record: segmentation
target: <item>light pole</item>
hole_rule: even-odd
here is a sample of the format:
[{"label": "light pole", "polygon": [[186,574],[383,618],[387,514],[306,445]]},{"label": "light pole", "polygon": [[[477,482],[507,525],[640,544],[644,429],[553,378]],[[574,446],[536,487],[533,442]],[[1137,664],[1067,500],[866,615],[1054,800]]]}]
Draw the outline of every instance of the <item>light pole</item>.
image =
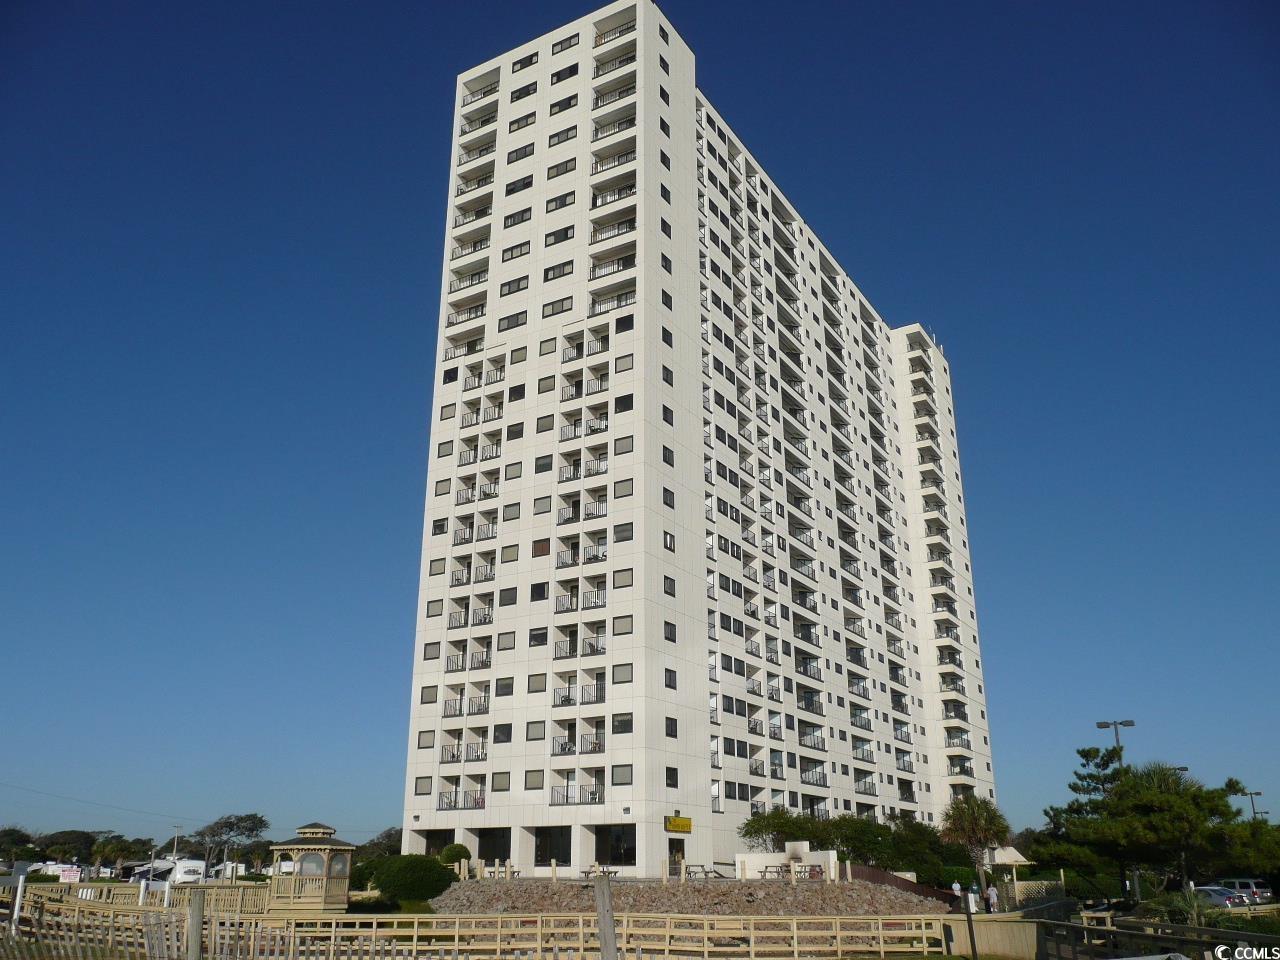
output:
[{"label": "light pole", "polygon": [[1256,808],[1255,798],[1263,795],[1263,791],[1246,791],[1244,795],[1248,797],[1250,802],[1252,817],[1254,819],[1258,819],[1259,814]]},{"label": "light pole", "polygon": [[1114,731],[1116,747],[1118,751],[1122,751],[1120,732],[1120,727],[1133,727],[1136,725],[1134,720],[1113,720],[1111,721],[1100,721],[1096,722],[1097,728],[1102,729],[1112,728]]}]

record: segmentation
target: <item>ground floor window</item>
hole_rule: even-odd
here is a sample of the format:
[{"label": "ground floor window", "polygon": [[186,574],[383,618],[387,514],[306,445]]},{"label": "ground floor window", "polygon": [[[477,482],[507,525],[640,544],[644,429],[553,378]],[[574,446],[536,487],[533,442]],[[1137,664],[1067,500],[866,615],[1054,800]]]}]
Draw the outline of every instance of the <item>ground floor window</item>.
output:
[{"label": "ground floor window", "polygon": [[496,860],[503,864],[511,855],[511,828],[485,828],[477,831],[477,848],[476,855],[479,860],[489,862]]},{"label": "ground floor window", "polygon": [[420,832],[425,842],[425,853],[429,855],[437,855],[449,844],[454,842],[455,831],[451,829],[434,829]]},{"label": "ground floor window", "polygon": [[622,866],[636,866],[636,827],[633,823],[595,826],[595,861],[601,865]]},{"label": "ground floor window", "polygon": [[571,828],[567,826],[534,828],[534,858],[536,866],[549,866],[553,859],[560,866],[571,864]]}]

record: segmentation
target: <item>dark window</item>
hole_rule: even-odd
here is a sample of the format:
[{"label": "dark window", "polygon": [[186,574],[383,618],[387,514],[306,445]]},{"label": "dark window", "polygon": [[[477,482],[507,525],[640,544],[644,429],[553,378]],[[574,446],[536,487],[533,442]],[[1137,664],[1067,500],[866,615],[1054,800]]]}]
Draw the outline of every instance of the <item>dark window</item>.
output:
[{"label": "dark window", "polygon": [[678,769],[674,767],[667,767],[665,773],[665,780],[667,788],[679,788],[679,776]]},{"label": "dark window", "polygon": [[595,825],[595,862],[602,865],[617,866],[635,866],[637,862],[636,831],[636,824]]}]

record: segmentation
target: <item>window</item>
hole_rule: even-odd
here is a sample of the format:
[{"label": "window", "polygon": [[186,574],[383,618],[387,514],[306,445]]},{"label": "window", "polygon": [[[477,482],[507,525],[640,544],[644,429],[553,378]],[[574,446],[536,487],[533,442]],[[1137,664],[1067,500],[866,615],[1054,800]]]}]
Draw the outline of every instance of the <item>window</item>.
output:
[{"label": "window", "polygon": [[440,642],[429,642],[423,644],[423,660],[431,660],[440,658],[441,648]]},{"label": "window", "polygon": [[614,488],[614,498],[625,498],[633,495],[634,481],[630,479],[615,481]]},{"label": "window", "polygon": [[629,734],[633,732],[633,715],[629,713],[613,715],[611,723],[611,731],[615,735]]},{"label": "window", "polygon": [[419,749],[430,749],[434,748],[435,742],[435,731],[419,731],[417,744]]},{"label": "window", "polygon": [[662,368],[662,378],[664,383],[670,386],[674,386],[674,375],[672,370],[664,365]]},{"label": "window", "polygon": [[564,51],[577,45],[579,41],[579,34],[576,33],[552,44],[552,54],[554,55]]},{"label": "window", "polygon": [[674,411],[669,407],[663,404],[662,411],[662,416],[664,423],[674,426]]},{"label": "window", "polygon": [[546,212],[550,213],[573,204],[575,201],[575,192],[571,191],[549,199],[546,203]]},{"label": "window", "polygon": [[528,275],[504,282],[500,286],[500,296],[507,296],[514,293],[519,292],[528,288]]},{"label": "window", "polygon": [[624,372],[634,368],[634,354],[629,353],[621,356],[616,359],[614,364],[615,372]]},{"label": "window", "polygon": [[431,794],[432,790],[432,776],[420,776],[415,778],[415,795],[421,796]]},{"label": "window", "polygon": [[[508,215],[504,219],[504,227],[511,227],[527,221],[531,219],[531,208],[525,208]],[[519,253],[515,253],[512,258],[528,252],[527,243],[523,245],[527,248]],[[510,259],[504,253],[503,260]],[[508,249],[517,249],[513,247]]]},{"label": "window", "polygon": [[[669,156],[664,151],[660,151],[659,154],[660,162],[664,168],[671,171],[671,162]],[[668,224],[666,232],[668,236],[670,236],[669,229],[670,229]]]},{"label": "window", "polygon": [[441,616],[443,608],[443,601],[438,599],[432,600],[427,603],[425,615],[427,618]]},{"label": "window", "polygon": [[666,88],[660,85],[659,90],[659,95],[664,104],[670,106],[670,96]]},{"label": "window", "polygon": [[664,622],[663,628],[664,638],[667,641],[673,643],[677,642],[677,628],[675,624],[671,622]]},{"label": "window", "polygon": [[523,435],[524,427],[524,423],[514,423],[507,426],[505,435],[507,440],[511,440],[520,439]]},{"label": "window", "polygon": [[633,768],[631,764],[618,764],[611,767],[611,784],[615,786],[624,786],[633,784]]},{"label": "window", "polygon": [[672,309],[673,304],[673,300],[670,293],[664,289],[661,293],[661,301],[664,308],[668,309]]},{"label": "window", "polygon": [[[528,254],[530,250],[530,241],[523,242],[506,248],[502,251],[502,261],[506,262]],[[528,209],[526,209],[525,213],[528,213]]]},{"label": "window", "polygon": [[530,602],[536,602],[545,601],[548,597],[548,582],[544,582],[531,583],[530,588]]},{"label": "window", "polygon": [[515,503],[507,504],[503,506],[502,520],[511,520],[518,519],[521,514],[521,504],[517,502]]},{"label": "window", "polygon": [[546,674],[532,674],[528,676],[528,693],[540,693],[546,691]]},{"label": "window", "polygon": [[550,106],[549,111],[549,115],[553,116],[577,105],[579,97],[575,94],[554,102]]},{"label": "window", "polygon": [[[508,400],[513,402],[524,399],[525,393],[525,386],[522,384],[517,384],[508,389]],[[520,476],[518,468],[513,475]]]},{"label": "window", "polygon": [[555,386],[555,376],[547,376],[538,380],[538,390],[539,394],[547,393],[553,391]]},{"label": "window", "polygon": [[670,717],[665,717],[665,733],[666,737],[675,739],[678,738],[678,722],[676,718]]},{"label": "window", "polygon": [[627,314],[616,319],[615,324],[615,332],[620,333],[631,331],[634,327],[634,314]]},{"label": "window", "polygon": [[448,528],[448,522],[447,518],[440,518],[433,521],[432,528],[432,534],[437,535],[445,533]]},{"label": "window", "polygon": [[673,449],[665,446],[663,446],[662,453],[662,459],[664,464],[674,467],[675,465],[675,457]]},{"label": "window", "polygon": [[616,588],[624,588],[631,587],[634,582],[634,577],[633,568],[623,568],[625,569],[616,570],[613,575],[613,586]]},{"label": "window", "polygon": [[453,451],[453,441],[445,441],[438,444],[437,451],[437,457],[443,457],[451,455]]},{"label": "window", "polygon": [[445,404],[440,409],[440,419],[445,420],[452,419],[456,414],[456,404]]},{"label": "window", "polygon": [[664,73],[670,74],[669,64],[663,55],[659,55],[659,64]]},{"label": "window", "polygon": [[660,118],[659,126],[661,131],[665,136],[670,137],[670,127],[665,118]]},{"label": "window", "polygon": [[548,641],[548,629],[544,627],[540,628],[534,628],[529,631],[529,637],[528,644],[530,648],[545,646]]},{"label": "window", "polygon": [[614,452],[619,455],[632,452],[634,448],[634,435],[628,435],[628,436],[617,438],[614,443]]},{"label": "window", "polygon": [[525,783],[524,785],[526,790],[535,790],[542,789],[544,784],[544,771],[540,769],[536,770],[528,770],[525,774]]},{"label": "window", "polygon": [[615,617],[613,620],[613,632],[615,636],[630,635],[633,630],[633,618],[629,615]]},{"label": "window", "polygon": [[577,75],[579,71],[579,66],[576,62],[552,73],[551,78],[551,84],[554,85],[565,80]]},{"label": "window", "polygon": [[674,767],[667,767],[665,771],[665,781],[668,788],[675,789],[679,787],[679,776],[678,769]]},{"label": "window", "polygon": [[614,530],[614,538],[615,542],[626,542],[633,539],[633,524],[629,522],[615,525]]},{"label": "window", "polygon": [[429,704],[436,703],[438,699],[438,687],[433,685],[431,686],[422,686],[420,693],[420,704]]},{"label": "window", "polygon": [[508,152],[507,157],[507,163],[510,164],[533,155],[534,151],[534,144],[530,143],[514,149]]},{"label": "window", "polygon": [[576,169],[576,158],[569,158],[565,160],[548,167],[547,174],[547,180],[553,179]]},{"label": "window", "polygon": [[[500,332],[508,330],[524,325],[527,321],[527,311],[519,311],[519,312],[499,318],[497,326]],[[527,286],[527,278],[522,278]]]},{"label": "window", "polygon": [[[510,772],[493,772],[490,785],[490,789],[495,792],[505,792],[510,790]],[[495,743],[498,742],[495,737]]]},{"label": "window", "polygon": [[513,62],[511,68],[511,72],[515,73],[527,68],[538,62],[538,52],[535,51]]},{"label": "window", "polygon": [[628,412],[633,409],[634,401],[632,394],[626,394],[615,398],[614,411],[616,413]]},{"label": "window", "polygon": [[512,650],[515,648],[515,632],[504,632],[497,635],[497,650],[501,651]]},{"label": "window", "polygon": [[554,316],[568,311],[572,309],[573,301],[573,297],[566,297],[544,304],[542,310],[542,316],[545,318]]},{"label": "window", "polygon": [[671,258],[665,254],[661,254],[660,258],[660,262],[662,269],[670,274],[673,268]]},{"label": "window", "polygon": [[545,721],[528,721],[526,727],[526,741],[542,741],[545,737]]},{"label": "window", "polygon": [[533,185],[533,176],[529,175],[507,183],[505,190],[505,195],[510,196],[529,188]]},{"label": "window", "polygon": [[551,498],[550,496],[535,498],[533,506],[535,515],[538,515],[550,512],[552,507]]},{"label": "window", "polygon": [[513,90],[510,98],[511,102],[516,102],[529,96],[536,92],[537,85],[536,81],[514,90]]},{"label": "window", "polygon": [[577,136],[577,126],[575,125],[553,133],[549,137],[548,146],[553,147],[573,139]]},{"label": "window", "polygon": [[664,684],[666,688],[674,690],[677,689],[677,676],[676,671],[670,668],[666,668],[664,671]]},{"label": "window", "polygon": [[667,576],[663,576],[663,588],[664,594],[674,597],[676,596],[676,584],[674,578]]},{"label": "window", "polygon": [[429,568],[429,575],[435,575],[442,574],[445,570],[446,562],[444,558],[435,558],[430,561]]},{"label": "window", "polygon": [[667,551],[674,552],[676,548],[676,541],[674,533],[664,531],[663,538],[663,546]]},{"label": "window", "polygon": [[659,24],[658,31],[661,40],[665,43],[669,43],[669,36],[668,32],[664,26],[660,25]]},{"label": "window", "polygon": [[630,663],[619,663],[612,666],[612,683],[617,684],[631,683],[633,678],[633,665]]},{"label": "window", "polygon": [[530,113],[509,122],[509,132],[515,132],[534,123],[536,118],[536,113]]},{"label": "window", "polygon": [[496,744],[503,744],[512,742],[512,725],[508,723],[496,724],[493,729],[493,742]]},{"label": "window", "polygon": [[571,260],[545,268],[544,273],[544,282],[548,282],[573,273],[574,262]]},{"label": "window", "polygon": [[513,695],[514,689],[514,677],[506,677],[504,678],[498,678],[495,682],[494,691],[495,695],[500,697]]},{"label": "window", "polygon": [[545,238],[545,246],[552,246],[573,238],[574,234],[574,225],[569,225],[546,233]]},{"label": "window", "polygon": [[499,606],[507,606],[514,605],[517,600],[517,588],[513,587],[500,589],[498,596],[498,600]]},{"label": "window", "polygon": [[449,479],[439,480],[435,485],[435,495],[439,496],[444,495],[450,492],[451,482]]},{"label": "window", "polygon": [[660,227],[663,234],[669,238],[672,236],[672,229],[670,224],[664,219],[660,219]]},{"label": "window", "polygon": [[532,557],[538,557],[548,556],[550,552],[550,538],[543,538],[533,541],[532,550]]},{"label": "window", "polygon": [[504,478],[511,479],[519,478],[522,474],[522,462],[518,461],[506,465],[504,469]]},{"label": "window", "polygon": [[508,545],[501,548],[500,554],[501,562],[515,562],[518,558],[519,545]]}]

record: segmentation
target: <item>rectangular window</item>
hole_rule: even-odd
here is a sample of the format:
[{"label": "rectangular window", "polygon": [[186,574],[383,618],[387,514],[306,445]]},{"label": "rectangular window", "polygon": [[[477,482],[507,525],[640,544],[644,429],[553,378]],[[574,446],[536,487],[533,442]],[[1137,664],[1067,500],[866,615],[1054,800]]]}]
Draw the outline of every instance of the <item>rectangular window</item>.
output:
[{"label": "rectangular window", "polygon": [[509,132],[515,132],[534,123],[536,118],[536,113],[530,113],[509,122]]},{"label": "rectangular window", "polygon": [[664,669],[664,685],[669,689],[677,689],[677,675],[675,670],[668,668]]},{"label": "rectangular window", "polygon": [[540,769],[536,770],[528,770],[525,774],[525,783],[524,785],[526,790],[535,790],[542,789],[544,784],[544,771]]},{"label": "rectangular window", "polygon": [[613,664],[612,671],[612,683],[617,684],[631,683],[633,678],[633,664],[628,663]]},{"label": "rectangular window", "polygon": [[545,737],[545,721],[528,721],[526,727],[526,741],[542,741]]},{"label": "rectangular window", "polygon": [[528,676],[528,693],[540,693],[546,691],[546,674],[532,674]]},{"label": "rectangular window", "polygon": [[420,731],[418,735],[418,749],[433,749],[435,745],[435,731]]},{"label": "rectangular window", "polygon": [[520,311],[520,312],[505,316],[499,319],[497,325],[499,333],[523,325],[527,322],[527,311]]},{"label": "rectangular window", "polygon": [[500,296],[507,296],[524,290],[528,288],[528,275],[504,282],[500,286]]},{"label": "rectangular window", "polygon": [[674,767],[667,767],[665,773],[665,781],[668,788],[675,789],[679,787],[679,778],[678,769]]},{"label": "rectangular window", "polygon": [[573,297],[567,297],[545,304],[542,309],[542,316],[545,318],[557,315],[572,309],[573,301]]},{"label": "rectangular window", "polygon": [[572,171],[576,169],[576,158],[570,158],[548,167],[547,176],[548,180],[552,179]]},{"label": "rectangular window", "polygon": [[516,73],[533,65],[538,62],[538,52],[535,51],[517,60],[512,63],[511,72]]},{"label": "rectangular window", "polygon": [[579,71],[579,66],[576,62],[552,73],[551,78],[552,85],[556,84],[577,75]]},{"label": "rectangular window", "polygon": [[619,764],[613,766],[611,770],[611,784],[615,786],[624,786],[633,784],[633,768],[631,764]]},{"label": "rectangular window", "polygon": [[512,103],[525,98],[536,92],[537,86],[536,81],[512,91],[510,99]]},{"label": "rectangular window", "polygon": [[550,246],[555,245],[573,238],[574,234],[574,225],[569,225],[547,233],[545,234],[545,246]]},{"label": "rectangular window", "polygon": [[504,227],[511,227],[530,220],[531,218],[531,208],[525,208],[508,215],[504,219]]},{"label": "rectangular window", "polygon": [[420,776],[415,778],[415,795],[422,796],[431,794],[432,790],[432,776]]},{"label": "rectangular window", "polygon": [[575,94],[554,102],[550,105],[549,114],[553,116],[565,110],[570,109],[577,105],[579,97]]},{"label": "rectangular window", "polygon": [[544,283],[572,274],[574,265],[572,260],[548,267],[544,271]]},{"label": "rectangular window", "polygon": [[629,734],[633,732],[633,715],[629,713],[613,715],[611,723],[612,734],[616,735]]},{"label": "rectangular window", "polygon": [[579,43],[579,34],[574,34],[554,43],[551,51],[553,55],[560,53],[575,46]]},{"label": "rectangular window", "polygon": [[505,186],[505,195],[509,196],[527,189],[531,188],[533,184],[533,175],[529,175],[510,182]]},{"label": "rectangular window", "polygon": [[507,163],[510,164],[533,155],[534,149],[534,144],[530,143],[514,149],[508,152],[507,159]]},{"label": "rectangular window", "polygon": [[[492,791],[497,792],[502,792],[509,791],[510,787],[510,772],[496,772],[492,775],[491,786]],[[498,742],[495,737],[495,743]]]},{"label": "rectangular window", "polygon": [[530,241],[524,241],[524,242],[505,248],[502,252],[501,258],[504,263],[528,254],[530,250]]},{"label": "rectangular window", "polygon": [[510,677],[496,679],[494,688],[495,696],[501,697],[513,695],[514,685],[514,678]]},{"label": "rectangular window", "polygon": [[570,191],[547,200],[546,205],[546,212],[550,213],[568,206],[574,204],[576,195],[574,191]]},{"label": "rectangular window", "polygon": [[566,142],[575,138],[577,134],[577,126],[575,125],[554,133],[549,137],[548,146],[553,147],[562,143]]}]

